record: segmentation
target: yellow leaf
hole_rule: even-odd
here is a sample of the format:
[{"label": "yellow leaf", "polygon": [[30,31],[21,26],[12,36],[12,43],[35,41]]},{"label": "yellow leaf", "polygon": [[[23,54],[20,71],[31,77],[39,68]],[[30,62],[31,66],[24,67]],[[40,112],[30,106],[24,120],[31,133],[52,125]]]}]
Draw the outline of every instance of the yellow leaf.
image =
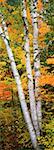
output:
[{"label": "yellow leaf", "polygon": [[21,34],[21,37],[24,37],[24,34]]},{"label": "yellow leaf", "polygon": [[18,64],[20,65],[17,65],[17,69],[21,70],[20,69],[22,68],[22,64]]},{"label": "yellow leaf", "polygon": [[29,39],[32,40],[33,38],[33,36],[30,32],[29,34]]},{"label": "yellow leaf", "polygon": [[0,62],[0,67],[6,66],[6,62]]}]

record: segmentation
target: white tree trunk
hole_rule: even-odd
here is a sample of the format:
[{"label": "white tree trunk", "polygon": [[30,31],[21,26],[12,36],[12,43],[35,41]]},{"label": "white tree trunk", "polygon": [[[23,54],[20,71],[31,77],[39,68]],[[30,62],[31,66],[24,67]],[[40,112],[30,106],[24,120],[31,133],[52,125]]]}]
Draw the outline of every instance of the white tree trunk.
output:
[{"label": "white tree trunk", "polygon": [[[21,105],[25,120],[27,124],[28,129],[30,134],[30,136],[32,143],[33,147],[37,150],[38,149],[37,146],[37,142],[35,133],[30,117],[29,112],[27,108],[27,104],[26,103],[24,94],[21,83],[19,74],[17,68],[16,70],[16,66],[12,51],[9,45],[8,41],[9,37],[6,37],[5,33],[4,35],[5,30],[4,28],[4,33],[1,27],[0,28],[0,34],[6,46],[7,52],[10,60],[11,66],[13,73],[17,86],[19,97]],[[8,33],[6,30],[7,34],[8,36]]]},{"label": "white tree trunk", "polygon": [[4,32],[7,40],[8,39],[9,41],[9,38],[7,30],[6,24],[4,20],[3,14],[1,13],[0,12],[1,22],[4,29]]},{"label": "white tree trunk", "polygon": [[22,14],[24,25],[24,32],[25,36],[24,34],[25,38],[25,45],[26,59],[26,68],[28,80],[28,90],[29,94],[30,104],[31,115],[33,123],[37,136],[41,135],[40,134],[38,127],[37,114],[36,109],[35,98],[34,94],[33,81],[32,73],[30,59],[30,55],[29,44],[28,31],[28,27],[27,16],[26,12],[25,1],[23,0],[22,3]]},{"label": "white tree trunk", "polygon": [[33,33],[33,42],[34,56],[34,63],[35,77],[35,94],[37,105],[37,113],[39,125],[40,130],[41,128],[41,120],[42,116],[41,109],[41,104],[40,91],[39,84],[39,80],[38,80],[40,76],[40,51],[38,45],[38,30],[37,21],[38,23],[37,16],[38,16],[37,11],[37,7],[36,9],[37,5],[37,1],[33,0],[33,3],[31,0],[31,13],[32,19]]}]

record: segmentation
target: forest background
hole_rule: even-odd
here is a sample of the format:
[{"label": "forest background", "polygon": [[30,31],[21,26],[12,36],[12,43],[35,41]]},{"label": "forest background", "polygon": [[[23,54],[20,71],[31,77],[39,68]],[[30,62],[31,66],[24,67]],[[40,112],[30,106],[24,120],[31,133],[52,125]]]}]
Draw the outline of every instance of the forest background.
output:
[{"label": "forest background", "polygon": [[[1,150],[10,150],[14,149],[14,150],[18,148],[19,149],[23,147],[23,149],[32,149],[32,145],[31,143],[29,134],[25,123],[18,96],[17,94],[17,90],[15,81],[11,68],[9,59],[7,54],[5,45],[1,37],[0,39],[0,86],[0,144]],[[40,70],[41,72],[41,76],[39,80],[39,82],[41,89],[42,110],[42,125],[43,135],[38,139],[40,144],[40,148],[42,149],[46,149],[53,150],[53,101],[54,97],[53,93],[54,79],[54,74],[53,76],[54,70],[53,71],[54,61],[54,56],[53,47],[54,37],[53,39],[54,21],[53,11],[54,5],[53,1],[49,0],[49,2],[38,0],[37,9],[39,15],[43,9],[42,16],[44,17],[41,17],[41,15],[38,16],[38,23],[39,35],[38,37],[39,47],[41,51],[41,58],[40,56],[41,62],[41,66]],[[8,30],[9,35],[10,39],[10,45],[12,49],[14,56],[17,68],[19,71],[19,72],[21,79],[23,88],[25,95],[28,108],[29,110],[30,106],[29,105],[27,83],[25,60],[25,53],[23,50],[24,42],[23,38],[24,38],[23,24],[21,12],[21,1],[20,3],[16,0],[15,1],[14,3],[14,0],[4,1],[6,0],[0,0],[0,10],[3,14],[5,19]],[[31,54],[31,63],[33,76],[34,78],[33,59],[33,47],[32,42],[33,38],[32,31],[32,22],[31,18],[29,4],[27,7],[27,16],[29,27],[30,50]]]}]

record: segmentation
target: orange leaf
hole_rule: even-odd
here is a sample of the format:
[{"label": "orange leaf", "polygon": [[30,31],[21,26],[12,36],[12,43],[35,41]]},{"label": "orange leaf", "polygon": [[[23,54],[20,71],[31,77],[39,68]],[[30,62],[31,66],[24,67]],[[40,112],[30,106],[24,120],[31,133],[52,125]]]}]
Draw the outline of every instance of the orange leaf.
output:
[{"label": "orange leaf", "polygon": [[27,18],[30,24],[32,24],[32,21],[30,13],[29,7],[27,7]]},{"label": "orange leaf", "polygon": [[54,64],[54,58],[48,58],[46,62],[48,63],[46,64]]},{"label": "orange leaf", "polygon": [[38,0],[38,4],[37,5],[38,11],[41,11],[43,7],[42,1],[40,0]]}]

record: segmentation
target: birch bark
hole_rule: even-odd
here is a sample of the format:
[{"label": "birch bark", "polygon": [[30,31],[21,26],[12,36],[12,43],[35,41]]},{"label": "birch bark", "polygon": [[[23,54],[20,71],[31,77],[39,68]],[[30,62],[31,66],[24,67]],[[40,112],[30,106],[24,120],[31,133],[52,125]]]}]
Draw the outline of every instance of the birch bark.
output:
[{"label": "birch bark", "polygon": [[[7,28],[7,26],[5,30],[5,26],[3,26],[4,28],[4,33],[1,26],[0,27],[0,35],[2,38],[6,46],[7,51],[10,61],[13,74],[17,85],[18,92],[21,105],[25,120],[27,124],[28,129],[30,134],[30,136],[32,143],[33,147],[38,150],[36,137],[34,129],[30,118],[29,112],[27,108],[27,104],[26,103],[24,94],[21,83],[20,77],[17,69],[16,68],[15,60],[14,59],[13,54],[8,41],[9,37],[6,35],[8,35]],[[5,25],[5,21],[4,24],[2,25]],[[2,22],[3,24],[3,21]]]},{"label": "birch bark", "polygon": [[34,94],[33,81],[32,73],[30,60],[30,56],[29,43],[28,31],[28,27],[27,16],[26,12],[25,1],[23,0],[22,3],[22,15],[24,24],[24,28],[25,40],[25,44],[26,58],[26,68],[28,80],[28,90],[29,94],[30,104],[31,115],[33,123],[37,136],[41,135],[40,134],[38,126],[37,117],[36,109],[35,98]]},{"label": "birch bark", "polygon": [[38,18],[37,9],[37,0],[32,0],[34,1],[31,0],[31,13],[32,19],[33,33],[33,43],[34,57],[34,63],[35,77],[35,93],[37,108],[36,106],[37,110],[37,114],[38,118],[39,127],[41,130],[41,120],[42,116],[41,109],[41,104],[40,91],[39,83],[40,71],[40,51],[38,45],[38,24],[37,26],[38,21],[37,16]]}]

